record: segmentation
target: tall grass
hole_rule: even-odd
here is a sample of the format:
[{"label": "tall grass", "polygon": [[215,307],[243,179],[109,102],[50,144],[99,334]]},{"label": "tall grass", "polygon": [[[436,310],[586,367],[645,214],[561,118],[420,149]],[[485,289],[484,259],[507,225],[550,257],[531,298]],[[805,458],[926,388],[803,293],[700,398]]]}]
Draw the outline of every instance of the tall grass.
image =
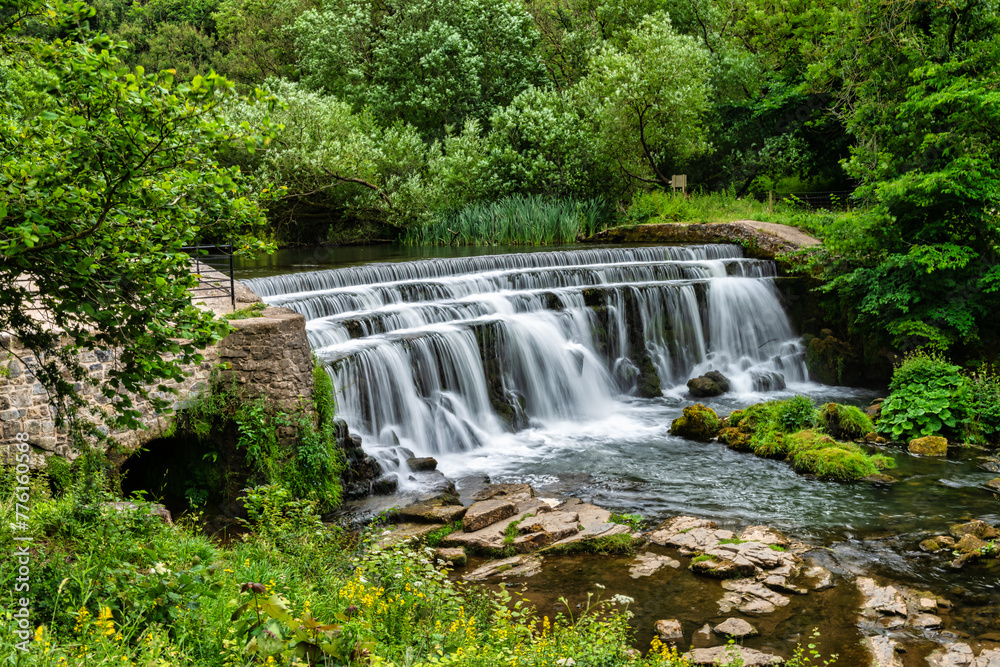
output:
[{"label": "tall grass", "polygon": [[545,245],[574,242],[579,236],[589,236],[607,227],[612,221],[612,209],[601,199],[576,200],[548,198],[535,195],[512,195],[498,200],[471,204],[457,210],[442,213],[431,223],[408,230],[403,239],[404,243],[412,245]]}]

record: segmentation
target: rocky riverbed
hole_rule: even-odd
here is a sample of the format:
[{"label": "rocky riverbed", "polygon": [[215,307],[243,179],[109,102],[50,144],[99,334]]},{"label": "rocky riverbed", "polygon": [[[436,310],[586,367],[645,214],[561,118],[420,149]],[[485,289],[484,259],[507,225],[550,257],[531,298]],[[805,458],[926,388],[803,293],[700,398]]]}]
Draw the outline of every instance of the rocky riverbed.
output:
[{"label": "rocky riverbed", "polygon": [[[378,536],[383,546],[405,541],[433,541],[440,564],[450,567],[455,578],[510,591],[549,615],[579,611],[593,595],[629,597],[638,650],[646,650],[654,636],[686,653],[695,665],[723,664],[738,652],[745,665],[778,665],[788,660],[797,645],[812,643],[825,655],[838,654],[837,664],[888,667],[1000,667],[1000,626],[973,635],[961,629],[954,602],[946,592],[913,588],[840,562],[835,549],[794,539],[773,528],[760,525],[720,527],[716,521],[690,516],[675,516],[645,531],[603,508],[576,498],[547,497],[526,484],[471,484],[467,479],[460,499],[457,489],[423,498],[391,513],[393,523]],[[980,520],[959,525],[923,548],[940,550],[972,535],[978,548],[996,529]],[[948,553],[935,556],[971,560]]]}]

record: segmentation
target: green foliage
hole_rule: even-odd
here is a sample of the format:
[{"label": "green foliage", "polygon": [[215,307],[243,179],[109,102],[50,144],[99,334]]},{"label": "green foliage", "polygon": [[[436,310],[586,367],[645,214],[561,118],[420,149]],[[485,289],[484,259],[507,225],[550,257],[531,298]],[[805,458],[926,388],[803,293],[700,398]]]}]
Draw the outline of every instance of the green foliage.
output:
[{"label": "green foliage", "polygon": [[537,196],[523,196],[517,195],[490,202],[469,205],[457,211],[443,214],[430,224],[409,229],[403,241],[412,244],[434,244],[513,245],[521,244],[538,245],[572,242],[579,236],[588,236],[606,227],[611,216],[605,203],[599,200],[578,201],[562,199],[552,200]]},{"label": "green foliage", "polygon": [[255,303],[246,308],[240,309],[226,315],[225,316],[227,320],[235,320],[261,317],[264,310],[266,309],[267,305],[263,303]]},{"label": "green foliage", "polygon": [[343,0],[303,14],[295,24],[302,58],[303,80],[312,87],[347,101],[355,111],[367,108],[387,127],[401,121],[417,129],[425,139],[439,139],[446,135],[446,126],[462,127],[469,118],[486,123],[494,109],[507,104],[518,94],[543,80],[543,67],[534,52],[539,33],[518,3],[508,0],[486,2],[482,0],[397,2],[377,3],[370,0]]},{"label": "green foliage", "polygon": [[875,431],[875,427],[871,419],[860,409],[854,406],[848,406],[835,403],[827,403],[818,409],[818,422],[827,433],[839,440],[855,440]]},{"label": "green foliage", "polygon": [[624,46],[620,47],[607,43],[591,63],[590,73],[580,85],[582,94],[592,101],[600,129],[603,152],[631,179],[670,187],[671,168],[685,160],[706,152],[708,148],[701,119],[709,105],[708,64],[709,52],[693,38],[676,34],[666,13],[658,12],[647,17],[624,37]]},{"label": "green foliage", "polygon": [[438,547],[444,538],[451,534],[462,530],[462,521],[456,521],[450,524],[447,524],[424,536],[424,543],[429,547],[434,548]]},{"label": "green foliage", "polygon": [[[5,23],[0,39],[38,75],[31,83],[51,100],[43,112],[22,117],[10,98],[0,100],[0,315],[0,327],[16,336],[41,363],[35,372],[60,407],[60,414],[72,417],[84,403],[92,412],[99,407],[81,398],[73,383],[91,383],[108,401],[106,411],[113,424],[135,429],[139,415],[132,398],[166,390],[161,381],[182,379],[181,366],[203,360],[199,351],[229,330],[210,313],[192,306],[189,290],[198,282],[181,247],[212,236],[245,233],[263,222],[257,200],[237,170],[221,167],[214,156],[221,147],[237,144],[251,149],[267,140],[257,129],[226,127],[217,116],[219,106],[236,96],[232,84],[215,74],[176,86],[170,73],[150,74],[122,66],[120,45],[103,34],[75,31],[70,38],[50,42],[13,36]],[[75,353],[95,349],[120,349],[101,383],[89,379]],[[81,4],[71,15],[53,11],[53,27],[93,14]],[[165,408],[170,402],[152,397],[154,405]]]},{"label": "green foliage", "polygon": [[909,355],[895,371],[890,386],[890,395],[883,404],[877,429],[895,441],[931,435],[957,433],[970,414],[969,384],[960,372],[960,368],[949,363],[939,354],[920,352]]},{"label": "green foliage", "polygon": [[[276,485],[296,499],[314,501],[321,511],[329,511],[340,504],[342,493],[340,477],[346,466],[345,458],[337,442],[332,384],[325,370],[316,365],[314,372],[315,422],[308,412],[290,414],[276,409],[262,398],[246,399],[238,388],[215,380],[209,389],[178,413],[174,437],[190,436],[198,440],[204,463],[193,473],[204,486],[195,488],[215,497],[233,492],[233,484],[247,483],[259,486]],[[278,430],[293,428],[298,436],[290,449],[279,442]],[[236,432],[235,453],[225,449],[226,434],[232,430]],[[214,482],[220,475],[218,468],[227,466],[229,479],[221,483]]]},{"label": "green foliage", "polygon": [[1000,443],[1000,378],[995,367],[987,366],[971,374],[968,379],[970,388],[972,421],[966,423],[966,428],[972,438],[994,444]]}]

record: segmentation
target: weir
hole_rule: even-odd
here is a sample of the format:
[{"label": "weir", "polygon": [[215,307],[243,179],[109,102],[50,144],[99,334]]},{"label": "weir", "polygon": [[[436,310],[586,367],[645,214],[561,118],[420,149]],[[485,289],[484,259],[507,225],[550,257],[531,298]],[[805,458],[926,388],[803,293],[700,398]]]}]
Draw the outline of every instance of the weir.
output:
[{"label": "weir", "polygon": [[310,345],[335,379],[339,413],[387,471],[405,471],[405,458],[469,451],[505,433],[555,421],[585,421],[615,412],[621,400],[686,393],[686,380],[714,369],[729,377],[736,393],[764,392],[807,381],[803,349],[786,316],[773,280],[777,272],[772,261],[745,258],[739,245],[713,245],[586,249],[388,263],[248,280],[247,284],[270,304],[288,307],[305,315]]}]

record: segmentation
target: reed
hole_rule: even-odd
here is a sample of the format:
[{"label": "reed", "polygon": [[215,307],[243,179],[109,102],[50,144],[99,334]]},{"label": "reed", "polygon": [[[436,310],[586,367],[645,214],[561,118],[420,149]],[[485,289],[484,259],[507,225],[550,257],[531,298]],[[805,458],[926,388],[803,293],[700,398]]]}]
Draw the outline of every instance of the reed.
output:
[{"label": "reed", "polygon": [[582,200],[543,197],[536,195],[512,195],[493,201],[486,201],[470,204],[460,209],[442,213],[433,221],[425,225],[409,229],[403,237],[403,242],[410,245],[548,245],[575,242],[580,236],[589,236],[608,227],[613,219],[611,208],[601,199]]}]

